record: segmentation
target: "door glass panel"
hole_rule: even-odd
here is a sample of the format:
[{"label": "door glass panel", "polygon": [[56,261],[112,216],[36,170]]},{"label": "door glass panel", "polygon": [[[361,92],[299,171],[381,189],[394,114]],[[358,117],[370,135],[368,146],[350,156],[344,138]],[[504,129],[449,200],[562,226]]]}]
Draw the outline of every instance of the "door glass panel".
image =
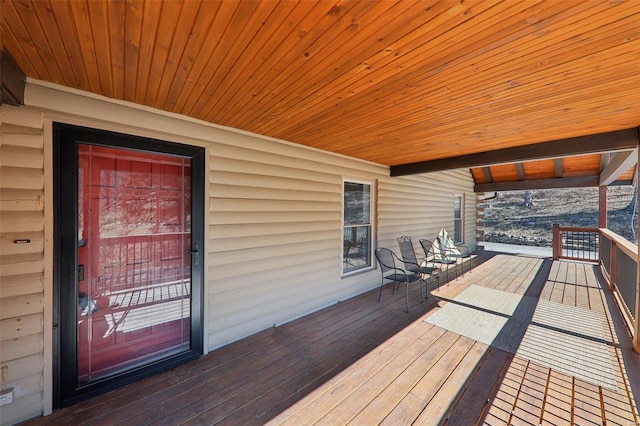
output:
[{"label": "door glass panel", "polygon": [[78,235],[77,354],[79,383],[88,383],[190,349],[191,268],[191,159],[182,157],[85,144],[78,144]]}]

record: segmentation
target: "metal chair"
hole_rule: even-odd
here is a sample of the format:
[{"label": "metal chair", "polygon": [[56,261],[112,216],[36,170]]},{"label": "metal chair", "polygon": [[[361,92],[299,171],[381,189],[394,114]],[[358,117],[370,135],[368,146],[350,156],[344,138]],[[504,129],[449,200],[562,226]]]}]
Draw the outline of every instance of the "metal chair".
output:
[{"label": "metal chair", "polygon": [[351,249],[352,246],[350,241],[348,240],[343,240],[343,261],[345,265],[345,267],[348,267],[349,263],[349,253]]},{"label": "metal chair", "polygon": [[417,259],[411,238],[408,236],[404,235],[397,239],[401,253],[402,259],[406,270],[423,275],[429,275],[430,278],[436,278],[436,283],[439,287],[439,276],[441,269],[434,266],[429,266],[427,261],[419,263]]},{"label": "metal chair", "polygon": [[468,272],[471,272],[471,264],[470,264],[472,252],[466,245],[460,244],[455,244],[451,238],[450,238],[446,229],[442,228],[436,238],[436,242],[442,247],[442,249],[447,251],[449,257],[461,260],[461,264],[462,274],[464,277],[464,259],[469,258],[469,262]]},{"label": "metal chair", "polygon": [[[406,284],[405,299],[407,314],[409,311],[408,295],[409,289],[409,284],[416,282],[424,282],[426,288],[426,283],[420,274],[408,272],[396,265],[396,260],[402,262],[393,251],[387,248],[377,248],[375,251],[375,255],[380,267],[382,277],[378,301],[379,303],[381,299],[382,289],[385,283],[385,280],[392,281],[392,294],[395,294],[396,284],[399,286],[402,281]],[[420,285],[421,304],[424,302],[424,297],[422,289],[422,285]]]},{"label": "metal chair", "polygon": [[457,259],[450,257],[448,251],[437,248],[431,240],[425,239],[420,239],[419,242],[422,247],[425,254],[425,259],[427,263],[436,264],[446,265],[446,274],[447,286],[449,283],[449,269],[453,266],[456,279],[458,278],[457,267]]}]

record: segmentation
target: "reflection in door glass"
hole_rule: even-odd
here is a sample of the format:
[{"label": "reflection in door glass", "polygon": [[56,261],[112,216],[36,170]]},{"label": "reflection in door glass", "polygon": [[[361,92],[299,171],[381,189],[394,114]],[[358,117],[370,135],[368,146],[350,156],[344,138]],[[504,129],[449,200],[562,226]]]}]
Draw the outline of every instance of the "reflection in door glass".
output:
[{"label": "reflection in door glass", "polygon": [[188,158],[92,145],[80,144],[78,154],[78,260],[77,323],[78,383],[88,383],[112,374],[189,350],[190,346],[191,242],[191,164]]}]

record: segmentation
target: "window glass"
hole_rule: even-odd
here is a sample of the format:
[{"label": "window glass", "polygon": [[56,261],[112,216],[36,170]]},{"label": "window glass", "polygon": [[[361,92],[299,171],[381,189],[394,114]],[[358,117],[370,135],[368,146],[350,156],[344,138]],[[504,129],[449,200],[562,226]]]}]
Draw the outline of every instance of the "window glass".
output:
[{"label": "window glass", "polygon": [[464,200],[462,195],[457,195],[457,193],[454,197],[454,243],[458,244],[463,243],[464,237],[463,223],[464,223],[463,217],[464,215]]},{"label": "window glass", "polygon": [[371,265],[371,253],[372,237],[371,214],[371,189],[372,185],[368,183],[349,182],[345,181],[343,191],[343,273],[347,273],[372,266]]}]

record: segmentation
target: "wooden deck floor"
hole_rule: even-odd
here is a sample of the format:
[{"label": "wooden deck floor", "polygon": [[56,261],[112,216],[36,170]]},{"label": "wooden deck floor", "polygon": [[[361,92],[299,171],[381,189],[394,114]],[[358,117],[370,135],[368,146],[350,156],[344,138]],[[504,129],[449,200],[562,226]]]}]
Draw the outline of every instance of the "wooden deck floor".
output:
[{"label": "wooden deck floor", "polygon": [[[390,287],[384,289],[381,303],[376,303],[377,291],[367,293],[279,327],[273,328],[215,351],[192,363],[27,423],[38,424],[144,425],[213,424],[247,425],[256,424],[398,425],[403,424],[491,425],[514,424],[639,424],[633,393],[638,394],[637,377],[627,377],[624,363],[639,363],[638,356],[627,353],[615,330],[617,310],[610,308],[593,265],[484,252],[475,259],[476,266],[471,273],[431,291],[427,303],[420,304],[417,288],[410,296],[411,310],[405,314],[403,291],[392,296]],[[615,378],[616,390],[590,383],[423,321],[472,285],[485,287],[600,312],[605,320],[605,340]]]}]

